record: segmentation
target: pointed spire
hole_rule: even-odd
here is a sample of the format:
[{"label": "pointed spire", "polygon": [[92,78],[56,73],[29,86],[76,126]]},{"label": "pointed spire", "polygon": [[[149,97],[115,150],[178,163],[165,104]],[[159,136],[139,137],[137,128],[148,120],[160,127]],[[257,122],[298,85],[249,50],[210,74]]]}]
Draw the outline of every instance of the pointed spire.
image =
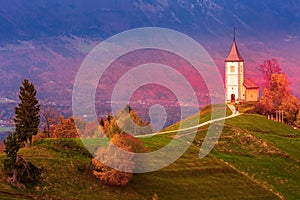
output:
[{"label": "pointed spire", "polygon": [[240,54],[237,47],[236,43],[235,39],[236,41],[236,30],[234,26],[234,33],[233,42],[230,52],[225,61],[228,62],[234,62],[239,61],[237,62],[243,61],[244,61],[244,60]]},{"label": "pointed spire", "polygon": [[236,35],[236,31],[235,27],[233,28],[234,34],[233,41],[235,42]]}]

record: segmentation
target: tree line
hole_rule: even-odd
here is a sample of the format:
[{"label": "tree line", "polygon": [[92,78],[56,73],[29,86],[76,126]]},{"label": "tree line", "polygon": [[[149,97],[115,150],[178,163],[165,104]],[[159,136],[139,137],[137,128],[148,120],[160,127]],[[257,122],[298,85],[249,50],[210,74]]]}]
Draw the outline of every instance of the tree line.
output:
[{"label": "tree line", "polygon": [[260,71],[262,72],[264,80],[264,84],[263,93],[261,97],[259,102],[255,106],[255,110],[259,113],[265,115],[275,115],[276,111],[280,110],[284,110],[284,120],[287,124],[300,127],[300,102],[297,96],[292,93],[290,88],[290,84],[287,77],[283,72],[276,59],[271,59],[273,60],[268,60],[263,63],[265,64],[260,65]]},{"label": "tree line", "polygon": [[[25,78],[20,88],[19,97],[19,102],[15,109],[15,115],[14,119],[15,125],[15,131],[11,132],[4,142],[5,147],[4,151],[7,155],[8,159],[6,159],[4,164],[5,168],[8,172],[9,182],[18,186],[23,187],[25,183],[31,182],[37,180],[41,172],[38,168],[31,163],[26,161],[24,157],[18,155],[19,149],[27,145],[31,145],[33,141],[43,138],[75,138],[79,137],[75,124],[79,124],[79,128],[85,136],[97,138],[105,136],[109,138],[110,142],[108,148],[99,148],[96,152],[96,158],[92,158],[93,172],[94,176],[106,184],[123,186],[127,184],[132,177],[132,173],[128,172],[121,172],[106,166],[102,163],[97,158],[101,157],[109,163],[118,162],[120,158],[117,157],[118,153],[116,152],[116,157],[107,156],[109,149],[115,145],[124,150],[139,153],[147,151],[140,140],[131,135],[153,133],[149,123],[144,123],[138,116],[130,106],[126,106],[123,110],[119,111],[115,116],[109,115],[105,118],[101,118],[94,128],[94,124],[89,124],[82,120],[72,117],[66,118],[57,114],[50,109],[42,109],[36,96],[37,92],[33,83]],[[282,71],[276,59],[266,61],[259,67],[264,77],[264,85],[263,94],[258,102],[255,106],[255,110],[259,113],[264,115],[269,114],[275,114],[277,110],[284,110],[286,123],[300,127],[300,103],[298,97],[291,92],[290,88],[290,84],[287,77]],[[134,169],[134,157],[125,159],[129,169]],[[136,124],[143,128],[136,128],[128,121],[131,120]],[[122,128],[132,130],[131,134],[125,133]],[[43,129],[39,130],[41,118],[43,122]],[[123,127],[119,127],[120,123]]]},{"label": "tree line", "polygon": [[[104,135],[110,139],[108,148],[99,148],[96,152],[96,158],[92,158],[93,172],[94,176],[106,184],[110,185],[125,186],[130,180],[133,173],[119,171],[107,166],[99,161],[99,157],[105,157],[104,162],[114,162],[117,164],[127,165],[133,171],[135,164],[132,157],[124,159],[118,157],[116,152],[115,156],[107,156],[113,147],[115,145],[123,150],[139,153],[146,151],[141,141],[130,134],[126,134],[118,125],[115,116],[109,115],[105,118],[100,119],[97,127],[93,127],[94,124],[89,124],[80,119],[74,119],[74,117],[65,118],[61,116],[57,118],[58,114],[47,109],[40,110],[40,105],[36,96],[37,92],[35,88],[34,84],[25,79],[22,83],[19,94],[19,103],[15,110],[15,116],[14,120],[16,129],[8,135],[4,142],[5,147],[4,151],[8,158],[4,163],[4,167],[8,175],[8,181],[12,184],[24,188],[25,184],[32,183],[38,180],[41,173],[41,170],[28,161],[22,156],[18,155],[19,149],[27,145],[31,146],[33,140],[37,140],[43,138],[75,138],[79,137],[77,129],[78,128],[89,137],[96,138],[103,137]],[[127,106],[117,114],[119,122],[126,125],[130,118],[137,124],[143,127],[148,125],[148,123],[144,123],[131,108],[130,106]],[[39,130],[40,118],[43,117],[44,126],[42,131]],[[144,129],[145,134],[153,132],[151,127]],[[142,134],[141,129],[131,129],[136,134]],[[120,158],[125,163],[119,163]],[[76,120],[77,127],[74,125]]]}]

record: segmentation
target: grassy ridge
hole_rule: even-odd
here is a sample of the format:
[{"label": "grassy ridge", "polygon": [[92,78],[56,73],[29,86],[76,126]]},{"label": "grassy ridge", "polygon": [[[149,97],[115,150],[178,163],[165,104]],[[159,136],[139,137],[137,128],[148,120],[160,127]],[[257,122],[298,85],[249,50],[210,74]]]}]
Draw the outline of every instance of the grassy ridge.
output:
[{"label": "grassy ridge", "polygon": [[[0,167],[0,199],[18,198],[77,199],[150,199],[155,195],[162,199],[279,199],[279,196],[289,199],[300,199],[300,171],[299,167],[300,151],[299,139],[300,132],[280,123],[270,121],[259,115],[246,114],[226,121],[220,140],[211,153],[203,159],[198,158],[199,148],[206,134],[206,127],[200,128],[192,145],[179,159],[167,167],[157,171],[141,174],[135,174],[132,180],[126,187],[120,188],[110,187],[103,185],[93,177],[89,154],[78,139],[64,139],[60,140],[48,139],[36,142],[32,147],[21,149],[20,153],[36,165],[45,169],[43,173],[41,182],[36,186],[29,187],[25,190],[19,190],[8,185],[5,181],[5,177],[2,164]],[[166,145],[172,139],[170,135],[159,135],[149,138],[141,138],[148,150],[156,150]],[[202,120],[209,119],[210,113],[209,107],[202,111]],[[0,160],[0,164],[5,157],[2,153]],[[173,125],[169,130],[177,127]],[[192,117],[186,120],[193,120]]]},{"label": "grassy ridge", "polygon": [[[284,124],[268,120],[265,117],[256,115],[246,115],[246,114],[233,119],[227,120],[228,129],[224,129],[221,141],[227,148],[223,148],[218,145],[214,152],[217,157],[231,163],[240,170],[245,172],[257,179],[268,184],[273,190],[278,192],[288,199],[300,199],[300,131],[292,129],[292,128]],[[234,137],[229,139],[228,138],[224,139],[226,135]]]},{"label": "grassy ridge", "polygon": [[[200,112],[185,119],[184,119],[180,122],[174,124],[161,131],[164,131],[175,130],[179,128],[180,124],[184,124],[184,127],[182,128],[187,127],[194,126],[195,124],[199,124],[210,120],[211,119],[212,105],[207,105],[209,106],[204,107]],[[232,114],[231,110],[226,106],[226,107],[223,106],[225,105],[214,105],[214,111],[216,116],[224,117],[221,115],[223,115],[224,109],[226,109],[225,111],[225,115],[228,116]],[[214,117],[217,118],[219,117]]]},{"label": "grassy ridge", "polygon": [[[26,157],[37,166],[45,168],[42,181],[38,186],[29,187],[25,191],[16,189],[11,187],[6,184],[3,178],[0,184],[1,191],[5,191],[17,195],[21,193],[26,197],[68,199],[151,199],[155,193],[161,199],[189,199],[210,198],[219,199],[232,198],[236,199],[263,198],[276,198],[276,196],[258,185],[246,177],[229,167],[219,160],[210,156],[202,160],[198,159],[198,153],[199,149],[195,146],[191,146],[187,152],[179,159],[169,166],[158,171],[142,174],[136,174],[130,184],[123,188],[117,188],[105,186],[95,179],[91,173],[90,158],[78,140],[71,139],[65,140],[45,140],[41,141],[30,148],[24,148],[20,153]],[[1,168],[0,173],[2,177],[3,171]],[[5,159],[2,154],[0,160]]]}]

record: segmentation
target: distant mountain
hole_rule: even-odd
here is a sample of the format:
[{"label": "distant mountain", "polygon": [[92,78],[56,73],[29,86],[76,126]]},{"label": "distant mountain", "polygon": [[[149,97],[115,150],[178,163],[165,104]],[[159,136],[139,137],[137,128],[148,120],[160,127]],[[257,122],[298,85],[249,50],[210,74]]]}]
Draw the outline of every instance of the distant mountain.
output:
[{"label": "distant mountain", "polygon": [[81,0],[66,0],[62,1],[58,0],[34,0],[28,1],[12,0],[1,2],[0,15],[1,28],[0,30],[1,42],[6,43],[9,39],[14,40],[27,40],[43,37],[66,35],[73,34],[78,36],[99,37],[104,38],[116,33],[132,28],[144,26],[160,26],[170,28],[181,31],[193,36],[198,35],[206,35],[228,37],[227,31],[231,31],[233,26],[237,27],[241,33],[245,33],[250,37],[256,37],[267,38],[276,36],[280,33],[289,35],[298,34],[300,29],[300,4],[298,0],[278,1],[269,0],[261,1],[258,0],[250,1],[205,0],[194,0],[188,1],[174,0],[115,0],[107,1],[91,0],[87,1]]},{"label": "distant mountain", "polygon": [[[108,1],[90,0],[63,0],[33,0],[29,1],[17,0],[1,1],[0,14],[0,97],[7,97],[16,100],[20,82],[26,77],[30,78],[37,85],[39,98],[46,104],[70,107],[73,82],[77,71],[81,63],[89,51],[98,43],[119,32],[138,27],[155,26],[173,29],[184,33],[192,37],[205,47],[216,63],[222,74],[224,67],[224,60],[232,43],[233,27],[237,28],[237,40],[239,49],[245,60],[246,75],[254,79],[258,84],[262,82],[257,68],[264,60],[276,57],[292,83],[291,87],[296,94],[300,95],[300,80],[298,76],[300,63],[299,55],[300,47],[300,0],[278,1],[269,0],[261,1],[193,0],[189,1],[175,0],[115,0]],[[202,94],[203,85],[191,74],[187,74],[195,85],[197,90]],[[202,102],[208,101],[199,96]]]}]

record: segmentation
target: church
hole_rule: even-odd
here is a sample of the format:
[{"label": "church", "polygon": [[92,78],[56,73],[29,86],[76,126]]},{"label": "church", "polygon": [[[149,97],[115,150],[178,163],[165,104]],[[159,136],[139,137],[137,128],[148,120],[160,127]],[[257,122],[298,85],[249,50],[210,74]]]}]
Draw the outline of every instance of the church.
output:
[{"label": "church", "polygon": [[225,94],[226,102],[229,103],[233,103],[248,102],[252,101],[253,102],[258,101],[259,95],[259,86],[249,79],[244,77],[244,60],[238,50],[235,38],[235,32],[234,34],[233,43],[230,51],[225,61]]}]

